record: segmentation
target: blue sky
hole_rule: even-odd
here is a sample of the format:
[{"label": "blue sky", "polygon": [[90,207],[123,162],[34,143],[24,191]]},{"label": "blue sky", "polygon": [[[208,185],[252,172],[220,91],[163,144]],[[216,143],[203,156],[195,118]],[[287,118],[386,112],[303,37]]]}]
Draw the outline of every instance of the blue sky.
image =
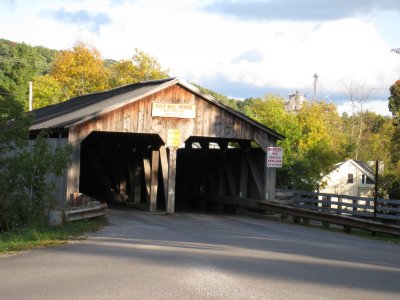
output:
[{"label": "blue sky", "polygon": [[383,114],[388,114],[387,103],[389,86],[400,77],[400,55],[393,53],[391,49],[400,47],[400,1],[396,0],[227,0],[102,0],[1,0],[0,5],[0,38],[58,49],[69,49],[77,39],[85,40],[100,50],[104,58],[130,59],[136,47],[158,58],[162,66],[170,70],[170,74],[201,85],[232,97],[243,98],[261,96],[271,92],[286,97],[296,89],[312,99],[313,90],[313,74],[318,74],[317,93],[318,98],[337,103],[339,112],[352,110],[346,94],[346,86],[352,83],[372,91],[363,108]]}]

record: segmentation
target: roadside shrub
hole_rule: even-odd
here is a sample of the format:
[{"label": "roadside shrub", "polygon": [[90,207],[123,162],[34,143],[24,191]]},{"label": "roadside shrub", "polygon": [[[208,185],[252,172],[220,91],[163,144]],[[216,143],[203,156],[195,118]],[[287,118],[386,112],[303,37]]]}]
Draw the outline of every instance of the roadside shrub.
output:
[{"label": "roadside shrub", "polygon": [[48,143],[48,134],[42,131],[33,142],[28,140],[29,134],[28,127],[30,123],[29,116],[23,113],[22,106],[17,102],[9,98],[0,98],[0,211],[0,232],[27,225],[33,221],[45,218],[53,203],[52,192],[54,188],[54,184],[47,179],[49,174],[61,175],[63,169],[68,165],[71,152],[71,146],[59,147],[53,150]]}]

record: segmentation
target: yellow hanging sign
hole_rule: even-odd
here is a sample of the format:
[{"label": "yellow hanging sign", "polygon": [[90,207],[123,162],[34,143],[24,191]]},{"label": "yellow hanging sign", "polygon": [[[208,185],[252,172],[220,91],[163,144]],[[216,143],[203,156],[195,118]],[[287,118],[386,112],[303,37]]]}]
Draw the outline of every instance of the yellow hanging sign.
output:
[{"label": "yellow hanging sign", "polygon": [[170,147],[179,147],[181,143],[180,140],[180,131],[176,129],[168,129],[167,136],[167,146]]}]

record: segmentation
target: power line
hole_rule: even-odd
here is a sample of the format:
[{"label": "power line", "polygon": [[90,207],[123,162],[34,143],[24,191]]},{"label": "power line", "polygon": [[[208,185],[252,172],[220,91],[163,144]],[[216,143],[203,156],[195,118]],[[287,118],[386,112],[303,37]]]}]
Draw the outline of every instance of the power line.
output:
[{"label": "power line", "polygon": [[28,62],[21,60],[9,58],[5,58],[1,56],[0,57],[0,61],[7,62],[12,62],[12,63],[24,66],[42,67],[46,67],[50,65],[49,64],[43,63]]}]

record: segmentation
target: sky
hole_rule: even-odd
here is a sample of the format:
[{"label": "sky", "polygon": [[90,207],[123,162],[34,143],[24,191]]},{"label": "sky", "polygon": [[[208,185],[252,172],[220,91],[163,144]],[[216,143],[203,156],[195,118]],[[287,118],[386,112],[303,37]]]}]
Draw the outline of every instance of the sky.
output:
[{"label": "sky", "polygon": [[118,59],[131,59],[136,47],[157,58],[161,65],[168,70],[171,77],[179,77],[187,81],[196,83],[230,97],[241,99],[262,96],[271,93],[288,99],[288,95],[296,90],[312,100],[314,91],[314,74],[319,75],[316,87],[317,99],[337,104],[339,113],[352,111],[348,95],[349,86],[359,86],[371,95],[364,102],[363,109],[390,116],[388,108],[389,87],[400,78],[400,55],[390,50],[400,47],[400,0],[180,0],[0,0],[0,38],[58,49],[70,49],[77,40],[82,40],[97,48],[104,58]]}]

